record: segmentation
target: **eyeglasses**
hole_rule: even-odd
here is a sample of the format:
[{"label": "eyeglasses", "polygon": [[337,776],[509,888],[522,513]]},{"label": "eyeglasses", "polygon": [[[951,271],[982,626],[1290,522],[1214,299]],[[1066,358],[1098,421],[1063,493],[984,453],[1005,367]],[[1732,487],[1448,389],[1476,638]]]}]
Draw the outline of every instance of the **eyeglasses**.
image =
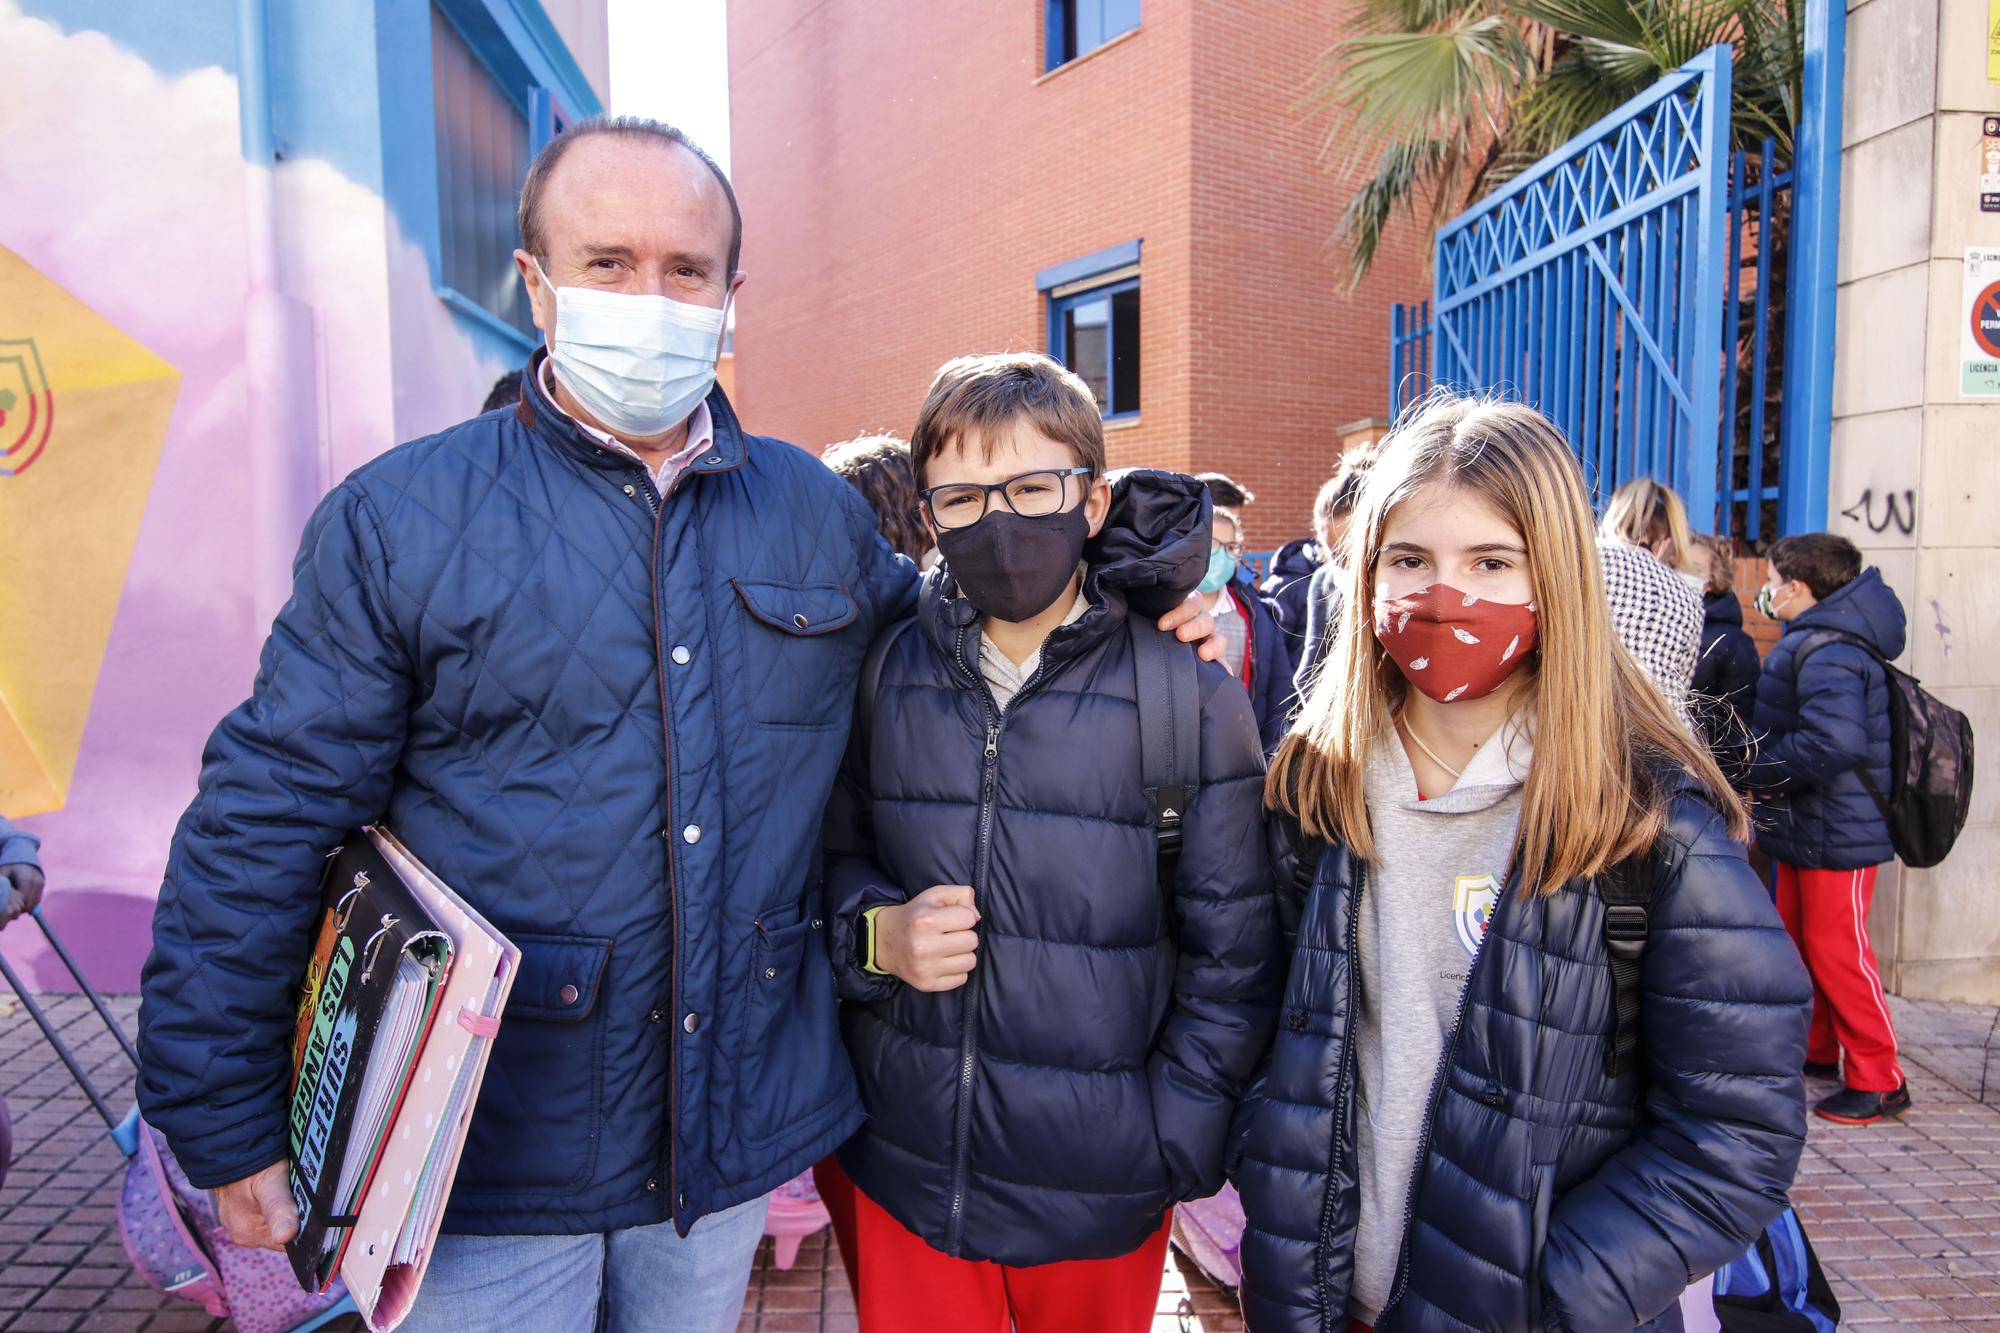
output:
[{"label": "eyeglasses", "polygon": [[956,483],[922,489],[919,493],[934,524],[940,530],[962,529],[977,523],[989,511],[993,494],[998,494],[1013,513],[1023,517],[1044,517],[1065,509],[1068,477],[1091,475],[1092,468],[1074,467],[1068,469],[1027,472],[994,484]]},{"label": "eyeglasses", "polygon": [[1226,542],[1212,540],[1212,549],[1221,549],[1225,551],[1234,559],[1240,560],[1243,556],[1246,548],[1242,540]]}]

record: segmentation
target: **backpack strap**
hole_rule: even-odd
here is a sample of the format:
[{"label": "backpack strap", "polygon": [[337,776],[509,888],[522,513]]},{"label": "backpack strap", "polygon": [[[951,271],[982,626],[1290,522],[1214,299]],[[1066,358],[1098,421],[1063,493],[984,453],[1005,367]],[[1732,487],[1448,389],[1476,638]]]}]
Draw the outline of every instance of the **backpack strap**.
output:
[{"label": "backpack strap", "polygon": [[1603,929],[1607,958],[1613,986],[1613,1037],[1605,1052],[1604,1071],[1607,1078],[1617,1078],[1636,1066],[1639,1042],[1640,986],[1643,957],[1650,933],[1649,912],[1657,864],[1651,856],[1633,858],[1614,867],[1598,878],[1599,894],[1604,904]]},{"label": "backpack strap", "polygon": [[872,737],[879,686],[887,655],[906,630],[916,622],[913,616],[898,620],[876,637],[864,657],[858,682],[856,721],[864,749]]},{"label": "backpack strap", "polygon": [[[1807,658],[1822,647],[1840,643],[1859,649],[1882,668],[1885,682],[1893,699],[1896,691],[1895,682],[1889,675],[1895,669],[1872,643],[1857,636],[1836,630],[1813,630],[1807,634],[1803,643],[1793,652],[1792,663],[1796,691],[1796,676]],[[1894,828],[1895,820],[1890,801],[1873,779],[1864,756],[1855,756],[1850,760],[1849,769],[1859,778],[1879,813]]]},{"label": "backpack strap", "polygon": [[1152,620],[1135,614],[1128,617],[1128,631],[1132,646],[1140,727],[1142,786],[1153,808],[1159,881],[1163,892],[1171,893],[1177,881],[1185,813],[1199,783],[1200,696],[1195,650],[1159,629]]}]

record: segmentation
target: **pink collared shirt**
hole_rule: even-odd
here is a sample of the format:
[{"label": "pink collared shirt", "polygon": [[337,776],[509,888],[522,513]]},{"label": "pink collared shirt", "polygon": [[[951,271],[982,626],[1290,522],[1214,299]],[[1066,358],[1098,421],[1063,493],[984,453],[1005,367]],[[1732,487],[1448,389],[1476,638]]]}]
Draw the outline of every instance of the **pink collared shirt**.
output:
[{"label": "pink collared shirt", "polygon": [[687,419],[687,438],[684,447],[655,467],[649,464],[634,450],[614,436],[575,418],[562,409],[555,393],[550,360],[544,359],[540,369],[540,383],[542,390],[556,410],[596,441],[647,469],[659,494],[664,497],[678,476],[714,443],[713,416],[704,400]]}]

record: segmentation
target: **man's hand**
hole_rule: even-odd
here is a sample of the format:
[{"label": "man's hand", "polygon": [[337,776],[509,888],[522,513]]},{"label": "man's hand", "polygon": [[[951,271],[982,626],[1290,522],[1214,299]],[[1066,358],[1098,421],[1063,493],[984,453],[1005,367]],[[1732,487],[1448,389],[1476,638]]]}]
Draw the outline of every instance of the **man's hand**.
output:
[{"label": "man's hand", "polygon": [[39,905],[45,885],[44,873],[37,865],[24,863],[0,866],[0,886],[4,886],[4,897],[0,899],[0,929],[4,927],[16,918],[31,912]]},{"label": "man's hand", "polygon": [[297,1212],[290,1195],[287,1164],[281,1160],[246,1178],[217,1188],[214,1192],[221,1221],[231,1241],[246,1247],[279,1250],[296,1235],[299,1227]]},{"label": "man's hand", "polygon": [[1221,661],[1225,650],[1225,642],[1217,630],[1217,621],[1206,606],[1201,593],[1190,593],[1181,605],[1160,618],[1157,625],[1162,632],[1174,632],[1179,640],[1197,645],[1197,656],[1206,661]]},{"label": "man's hand", "polygon": [[973,930],[980,918],[974,907],[974,891],[967,885],[942,885],[929,888],[905,904],[885,908],[875,914],[875,965],[921,991],[942,992],[963,986],[976,964],[977,937]]}]

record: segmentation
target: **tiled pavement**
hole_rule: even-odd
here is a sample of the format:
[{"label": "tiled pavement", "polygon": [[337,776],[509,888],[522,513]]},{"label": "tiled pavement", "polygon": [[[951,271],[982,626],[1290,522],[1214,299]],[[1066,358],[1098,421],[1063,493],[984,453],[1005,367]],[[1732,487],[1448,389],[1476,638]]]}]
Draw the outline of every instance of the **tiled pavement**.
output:
[{"label": "tiled pavement", "polygon": [[[1844,1324],[1882,1329],[2000,1322],[2000,1010],[1892,1000],[1917,1108],[1902,1122],[1858,1130],[1815,1123],[1794,1194],[1845,1309]],[[98,1120],[15,1000],[0,990],[0,1086],[15,1119],[14,1165],[0,1193],[0,1329],[32,1333],[90,1329],[116,1333],[222,1332],[230,1325],[149,1291],[129,1270],[117,1236],[114,1202],[123,1162]],[[813,1238],[789,1272],[772,1268],[767,1244],[746,1302],[740,1333],[855,1330],[854,1305],[835,1253],[823,1238]],[[1160,1333],[1217,1333],[1241,1329],[1227,1295],[1170,1259],[1155,1328]],[[115,1107],[130,1100],[129,1068],[81,999],[60,996],[49,1001],[57,1021]],[[111,1004],[131,1031],[136,1001],[119,997]]]}]

